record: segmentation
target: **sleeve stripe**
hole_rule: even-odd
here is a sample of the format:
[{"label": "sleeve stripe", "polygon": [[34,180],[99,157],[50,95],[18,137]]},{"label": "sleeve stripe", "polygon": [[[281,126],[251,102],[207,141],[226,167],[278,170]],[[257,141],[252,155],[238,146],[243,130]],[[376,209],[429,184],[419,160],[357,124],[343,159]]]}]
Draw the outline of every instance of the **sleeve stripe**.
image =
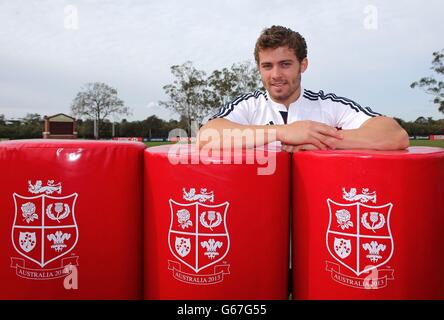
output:
[{"label": "sleeve stripe", "polygon": [[317,99],[319,95],[318,94],[306,89],[304,89],[304,97],[305,95],[310,96]]},{"label": "sleeve stripe", "polygon": [[309,95],[304,94],[303,97],[313,101],[317,101],[318,100],[317,96],[316,98]]},{"label": "sleeve stripe", "polygon": [[322,90],[317,93],[315,93],[305,89],[304,91],[304,95],[303,96],[308,99],[314,101],[318,99],[319,98],[323,100],[327,100],[328,99],[332,101],[341,103],[348,106],[357,112],[362,112],[371,117],[380,116],[382,115],[376,112],[375,112],[369,107],[364,108],[357,103],[352,100],[343,97],[339,97],[332,93],[325,94]]},{"label": "sleeve stripe", "polygon": [[245,101],[253,97],[257,99],[261,96],[259,95],[263,95],[266,97],[265,93],[259,90],[254,91],[256,92],[244,94],[236,98],[231,102],[226,104],[220,108],[218,112],[208,120],[212,120],[216,118],[223,118],[225,117],[233,111],[235,106],[239,104],[240,102]]},{"label": "sleeve stripe", "polygon": [[365,107],[365,109],[366,109],[371,113],[376,115],[377,116],[383,116],[383,115],[379,113],[374,111],[369,107]]}]

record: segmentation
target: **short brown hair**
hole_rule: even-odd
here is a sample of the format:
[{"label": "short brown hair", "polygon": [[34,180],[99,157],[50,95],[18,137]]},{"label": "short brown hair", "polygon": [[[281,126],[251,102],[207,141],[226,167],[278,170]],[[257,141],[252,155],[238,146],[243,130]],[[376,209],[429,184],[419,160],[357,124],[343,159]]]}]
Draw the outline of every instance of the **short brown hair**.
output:
[{"label": "short brown hair", "polygon": [[305,40],[299,33],[292,30],[288,28],[281,26],[276,26],[274,25],[271,27],[263,30],[256,43],[254,53],[255,59],[257,64],[259,64],[259,51],[265,49],[275,49],[283,46],[287,46],[291,49],[293,49],[296,56],[300,63],[307,55],[307,46]]}]

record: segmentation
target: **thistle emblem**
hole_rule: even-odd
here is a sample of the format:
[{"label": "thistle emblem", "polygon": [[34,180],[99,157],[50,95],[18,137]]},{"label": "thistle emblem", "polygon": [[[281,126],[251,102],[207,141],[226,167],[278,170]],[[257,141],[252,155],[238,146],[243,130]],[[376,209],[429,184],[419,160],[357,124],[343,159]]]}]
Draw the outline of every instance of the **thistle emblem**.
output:
[{"label": "thistle emblem", "polygon": [[[361,222],[363,226],[367,229],[371,230],[375,233],[377,232],[374,230],[377,230],[381,228],[385,225],[385,219],[384,215],[377,212],[370,212],[370,220],[372,224],[370,225],[367,220],[368,215],[369,213],[367,212],[362,215]],[[378,222],[377,224],[375,223]]]},{"label": "thistle emblem", "polygon": [[56,214],[55,216],[52,211],[53,204],[49,204],[46,210],[47,215],[51,220],[55,220],[60,223],[60,220],[62,220],[69,216],[70,210],[69,205],[67,204],[59,203],[55,203],[54,206]]},{"label": "thistle emblem", "polygon": [[[203,226],[210,229],[212,231],[214,230],[211,228],[214,228],[220,225],[222,221],[222,217],[220,213],[215,211],[210,211],[206,212],[203,212],[200,216],[200,221]],[[205,219],[205,215],[207,215],[207,220],[208,218],[209,224]]]}]

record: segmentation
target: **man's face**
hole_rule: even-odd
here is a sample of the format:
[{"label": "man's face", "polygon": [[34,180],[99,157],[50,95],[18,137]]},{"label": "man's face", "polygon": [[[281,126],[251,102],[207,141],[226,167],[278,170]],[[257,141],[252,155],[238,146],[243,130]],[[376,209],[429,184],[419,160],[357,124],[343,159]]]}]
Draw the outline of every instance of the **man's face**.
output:
[{"label": "man's face", "polygon": [[300,64],[293,50],[285,46],[274,49],[265,49],[259,51],[259,63],[258,67],[261,75],[264,86],[267,90],[274,101],[281,103],[287,106],[298,98],[300,94],[300,90],[301,74],[306,70],[308,63],[306,57]]}]

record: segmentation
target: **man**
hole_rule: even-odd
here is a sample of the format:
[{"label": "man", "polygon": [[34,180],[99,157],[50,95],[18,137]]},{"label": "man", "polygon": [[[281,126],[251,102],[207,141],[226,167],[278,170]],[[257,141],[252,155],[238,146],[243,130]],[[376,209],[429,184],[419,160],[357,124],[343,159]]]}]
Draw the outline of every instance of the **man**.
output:
[{"label": "man", "polygon": [[[199,131],[198,142],[200,149],[204,146],[223,146],[223,139],[235,139],[231,132],[263,132],[263,135],[255,134],[253,143],[240,139],[241,146],[257,146],[280,141],[284,150],[289,152],[301,150],[325,149],[360,149],[393,150],[403,149],[409,146],[408,134],[393,119],[382,116],[368,108],[364,108],[352,100],[321,91],[315,92],[301,88],[301,74],[305,72],[308,66],[306,41],[300,34],[282,26],[273,26],[262,32],[256,43],[254,55],[266,92],[259,91],[241,96],[223,107]],[[209,131],[218,133],[207,135]]]}]

